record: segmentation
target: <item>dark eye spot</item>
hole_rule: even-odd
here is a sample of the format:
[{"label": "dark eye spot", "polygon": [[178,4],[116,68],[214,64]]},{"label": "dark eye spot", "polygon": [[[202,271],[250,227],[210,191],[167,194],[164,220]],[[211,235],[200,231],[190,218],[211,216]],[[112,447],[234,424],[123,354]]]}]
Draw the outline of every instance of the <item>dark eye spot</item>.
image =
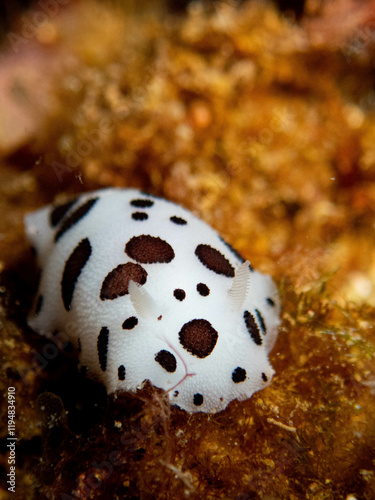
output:
[{"label": "dark eye spot", "polygon": [[177,300],[182,301],[185,299],[186,295],[185,291],[182,289],[175,289],[173,293],[174,296]]},{"label": "dark eye spot", "polygon": [[174,393],[174,397],[177,397],[179,395],[179,391],[177,390],[175,390]]},{"label": "dark eye spot", "polygon": [[216,249],[206,244],[201,244],[196,247],[195,254],[203,265],[217,274],[222,275],[229,277],[234,277],[235,273],[234,269],[228,260]]},{"label": "dark eye spot", "polygon": [[62,297],[65,309],[68,311],[70,310],[74,291],[79,275],[90,257],[92,250],[89,240],[85,237],[73,251],[66,262],[63,273],[61,284]]},{"label": "dark eye spot", "polygon": [[194,319],[184,324],[179,333],[179,339],[182,346],[189,352],[199,358],[204,358],[211,354],[217,342],[218,336],[217,332],[207,320],[201,319]]},{"label": "dark eye spot", "polygon": [[125,251],[128,256],[138,262],[143,263],[169,263],[174,259],[175,255],[172,247],[165,241],[158,237],[155,237],[148,235],[133,236],[127,243],[125,247]]},{"label": "dark eye spot", "polygon": [[263,381],[266,382],[268,381],[268,379],[265,373],[262,373],[261,378],[262,376]]},{"label": "dark eye spot", "polygon": [[120,365],[118,368],[118,378],[120,381],[124,381],[125,379],[126,374],[126,370],[124,365]]},{"label": "dark eye spot", "polygon": [[198,283],[196,288],[198,292],[201,296],[208,296],[210,292],[210,290],[206,284],[202,283]]},{"label": "dark eye spot", "polygon": [[175,372],[177,365],[176,359],[174,355],[168,351],[166,350],[160,350],[155,356],[155,361],[157,361],[166,371],[171,373]]},{"label": "dark eye spot", "polygon": [[267,298],[266,301],[271,307],[274,307],[275,305],[275,303],[273,299],[269,298]]},{"label": "dark eye spot", "polygon": [[128,263],[119,265],[108,273],[102,284],[100,295],[101,300],[113,300],[128,293],[129,280],[132,280],[142,285],[146,283],[147,277],[147,272],[141,265],[128,262]]},{"label": "dark eye spot", "polygon": [[193,398],[193,402],[195,406],[201,406],[203,403],[204,399],[202,394],[196,393]]},{"label": "dark eye spot", "polygon": [[146,199],[135,199],[130,202],[130,203],[132,206],[140,208],[145,208],[152,207],[154,203],[152,200]]},{"label": "dark eye spot", "polygon": [[186,225],[187,223],[188,222],[184,219],[180,217],[176,216],[171,216],[170,219],[170,221],[178,225]]},{"label": "dark eye spot", "polygon": [[131,214],[132,219],[139,221],[147,220],[148,218],[148,214],[144,212],[135,212]]},{"label": "dark eye spot", "polygon": [[238,367],[233,371],[232,375],[232,379],[234,383],[239,383],[245,381],[247,376],[246,370],[240,367]]},{"label": "dark eye spot", "polygon": [[122,328],[126,330],[130,330],[134,328],[138,323],[138,319],[135,317],[133,316],[128,318],[123,322],[122,327]]},{"label": "dark eye spot", "polygon": [[244,318],[246,327],[250,335],[254,342],[258,345],[262,345],[262,340],[258,325],[257,324],[254,317],[249,311],[245,311],[243,316]]}]

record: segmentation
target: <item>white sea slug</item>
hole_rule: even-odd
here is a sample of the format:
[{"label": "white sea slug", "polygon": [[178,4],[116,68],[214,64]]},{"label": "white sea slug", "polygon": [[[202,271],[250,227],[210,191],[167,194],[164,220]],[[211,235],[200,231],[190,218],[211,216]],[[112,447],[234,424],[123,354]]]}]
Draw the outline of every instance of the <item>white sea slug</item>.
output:
[{"label": "white sea slug", "polygon": [[256,271],[208,225],[183,208],[169,201],[132,189],[111,188],[84,194],[61,205],[47,206],[25,217],[27,237],[35,248],[42,271],[35,309],[28,322],[32,329],[49,338],[68,329],[69,339],[79,352],[80,365],[86,369],[89,376],[102,382],[110,394],[118,390],[134,391],[146,380],[169,393],[170,402],[190,412],[217,412],[223,410],[233,399],[244,400],[269,384],[275,372],[267,359],[277,337],[280,308],[277,290],[271,278]]}]

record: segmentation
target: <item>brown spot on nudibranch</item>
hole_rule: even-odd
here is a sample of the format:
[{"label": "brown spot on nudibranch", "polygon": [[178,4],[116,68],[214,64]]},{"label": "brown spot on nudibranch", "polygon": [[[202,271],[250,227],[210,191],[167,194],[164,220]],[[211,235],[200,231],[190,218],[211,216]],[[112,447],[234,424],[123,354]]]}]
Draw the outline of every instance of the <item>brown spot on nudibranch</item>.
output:
[{"label": "brown spot on nudibranch", "polygon": [[173,354],[166,350],[160,350],[155,356],[155,361],[157,361],[167,372],[171,373],[175,372],[177,366],[177,362],[175,357]]},{"label": "brown spot on nudibranch", "polygon": [[141,265],[128,262],[128,263],[119,265],[108,273],[102,284],[100,295],[101,300],[112,300],[129,293],[128,292],[129,281],[132,280],[142,285],[147,281],[147,272]]},{"label": "brown spot on nudibranch", "polygon": [[202,394],[196,393],[193,398],[193,402],[195,406],[201,406],[203,403],[204,399]]},{"label": "brown spot on nudibranch", "polygon": [[84,238],[74,250],[66,262],[63,273],[61,284],[62,297],[65,309],[68,311],[70,310],[74,291],[78,278],[83,268],[86,264],[92,252],[91,246],[88,238]]},{"label": "brown spot on nudibranch", "polygon": [[184,219],[180,217],[176,216],[171,216],[170,219],[170,221],[177,225],[186,225],[187,223],[188,222]]},{"label": "brown spot on nudibranch", "polygon": [[259,324],[261,328],[263,334],[265,335],[266,333],[266,327],[264,319],[262,315],[258,309],[255,309],[256,316]]},{"label": "brown spot on nudibranch", "polygon": [[135,207],[142,208],[148,208],[153,206],[154,205],[154,201],[147,199],[135,199],[130,202],[130,205]]},{"label": "brown spot on nudibranch", "polygon": [[268,297],[267,299],[266,297],[266,300],[267,304],[271,306],[272,307],[276,306],[275,305],[275,303],[273,299]]},{"label": "brown spot on nudibranch", "polygon": [[118,380],[120,381],[124,381],[125,379],[126,374],[126,370],[124,365],[120,365],[118,368]]},{"label": "brown spot on nudibranch", "polygon": [[[245,262],[245,260],[241,253],[237,250],[230,244],[220,236],[219,237],[220,239],[233,254],[234,255],[243,263]],[[252,267],[251,270],[253,270]]]},{"label": "brown spot on nudibranch", "polygon": [[197,290],[200,295],[205,297],[209,295],[210,294],[210,290],[206,284],[202,283],[198,283],[196,287]]},{"label": "brown spot on nudibranch", "polygon": [[107,364],[108,341],[109,339],[109,332],[108,328],[104,327],[102,327],[97,340],[97,348],[100,367],[103,372],[106,370]]},{"label": "brown spot on nudibranch", "polygon": [[207,320],[203,319],[194,319],[184,324],[179,333],[179,339],[182,346],[190,353],[200,358],[204,358],[211,354],[217,342],[218,336],[217,332]]},{"label": "brown spot on nudibranch", "polygon": [[158,237],[155,237],[148,235],[133,236],[127,243],[125,247],[125,251],[128,256],[138,262],[143,263],[168,263],[172,261],[175,256],[173,248],[165,241]]},{"label": "brown spot on nudibranch", "polygon": [[249,311],[245,311],[243,317],[244,315],[245,324],[248,331],[254,342],[258,345],[262,345],[262,340],[259,328],[256,322],[254,317]]},{"label": "brown spot on nudibranch", "polygon": [[201,244],[196,247],[195,254],[203,265],[217,274],[222,275],[229,277],[234,277],[235,271],[233,267],[223,254],[216,249],[206,244]]},{"label": "brown spot on nudibranch", "polygon": [[184,300],[186,296],[186,292],[182,289],[175,289],[173,293],[174,296],[177,300],[182,301]]},{"label": "brown spot on nudibranch", "polygon": [[60,228],[57,232],[55,236],[55,243],[60,239],[62,235],[76,224],[91,210],[99,198],[94,198],[88,200],[64,220]]},{"label": "brown spot on nudibranch", "polygon": [[69,201],[62,204],[57,205],[51,210],[50,215],[50,223],[52,227],[56,227],[64,217],[70,209],[77,201],[77,199],[73,199]]},{"label": "brown spot on nudibranch", "polygon": [[138,323],[138,319],[134,316],[132,316],[128,318],[123,322],[122,327],[125,330],[130,330],[134,328]]},{"label": "brown spot on nudibranch", "polygon": [[142,221],[147,220],[148,218],[148,214],[144,212],[133,212],[131,216],[133,220]]},{"label": "brown spot on nudibranch", "polygon": [[239,383],[245,381],[247,376],[246,370],[240,367],[238,367],[233,371],[232,375],[232,379],[234,383]]}]

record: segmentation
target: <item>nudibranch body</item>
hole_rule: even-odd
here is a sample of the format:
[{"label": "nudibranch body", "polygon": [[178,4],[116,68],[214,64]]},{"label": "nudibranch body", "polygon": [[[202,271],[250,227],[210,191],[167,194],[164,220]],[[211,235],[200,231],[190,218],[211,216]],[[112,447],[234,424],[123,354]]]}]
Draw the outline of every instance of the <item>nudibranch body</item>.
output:
[{"label": "nudibranch body", "polygon": [[35,308],[28,322],[33,330],[52,339],[59,331],[67,334],[79,353],[80,366],[85,367],[89,376],[102,382],[110,394],[118,390],[134,391],[146,380],[169,393],[170,402],[190,412],[217,412],[223,410],[233,399],[244,400],[270,383],[274,372],[267,358],[277,338],[280,308],[277,290],[271,278],[256,271],[208,225],[180,206],[166,200],[132,189],[110,188],[84,194],[63,204],[47,206],[25,217],[26,233],[36,252],[42,271]]}]

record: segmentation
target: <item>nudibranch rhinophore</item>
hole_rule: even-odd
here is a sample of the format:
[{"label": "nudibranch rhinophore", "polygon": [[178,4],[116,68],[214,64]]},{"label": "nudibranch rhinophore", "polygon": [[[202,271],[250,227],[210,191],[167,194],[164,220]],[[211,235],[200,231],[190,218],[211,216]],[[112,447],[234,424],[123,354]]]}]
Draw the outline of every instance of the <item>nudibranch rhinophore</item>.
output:
[{"label": "nudibranch rhinophore", "polygon": [[29,319],[30,328],[51,339],[59,332],[66,333],[79,354],[80,365],[86,369],[89,376],[102,382],[110,394],[116,391],[135,391],[146,380],[169,393],[170,402],[189,412],[217,412],[223,410],[233,399],[244,400],[269,384],[275,372],[267,359],[278,334],[280,304],[277,289],[271,277],[258,272],[211,227],[179,205],[134,189],[109,188],[83,194],[62,204],[48,206],[26,216],[25,221],[27,237],[36,250],[38,262],[42,270],[35,308]]}]

